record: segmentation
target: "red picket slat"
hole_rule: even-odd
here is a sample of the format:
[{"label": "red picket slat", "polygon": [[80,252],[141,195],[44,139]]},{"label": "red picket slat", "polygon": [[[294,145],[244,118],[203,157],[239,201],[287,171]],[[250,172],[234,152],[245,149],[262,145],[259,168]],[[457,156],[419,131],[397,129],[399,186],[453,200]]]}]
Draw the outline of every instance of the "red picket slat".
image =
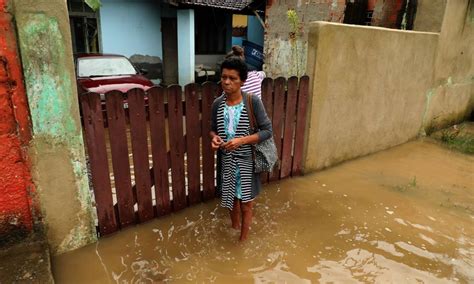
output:
[{"label": "red picket slat", "polygon": [[115,187],[117,198],[117,204],[119,216],[119,221],[122,228],[134,223],[135,223],[134,200],[132,190],[130,170],[130,165],[128,157],[128,147],[126,130],[125,113],[123,107],[124,97],[122,93],[117,91],[111,91],[105,95],[106,99],[106,104],[110,142],[112,161],[114,176]]},{"label": "red picket slat", "polygon": [[292,161],[293,137],[295,126],[295,121],[297,102],[298,81],[298,77],[292,77],[288,79],[287,88],[285,118],[283,139],[281,165],[280,178],[285,178],[290,176],[292,168]]},{"label": "red picket slat", "polygon": [[[280,160],[281,162],[282,154],[281,156],[282,144],[282,138],[284,114],[285,98],[286,94],[285,92],[286,82],[286,78],[280,77],[274,80],[274,93],[273,116],[272,121],[274,138]],[[277,167],[270,175],[270,181],[278,180],[280,175],[279,174],[280,170]]]},{"label": "red picket slat", "polygon": [[118,230],[118,226],[113,205],[112,195],[109,170],[107,157],[103,116],[100,95],[96,93],[88,93],[80,96],[84,123],[86,145],[87,145],[89,159],[92,176],[92,181],[96,204],[99,227],[99,231],[101,235],[106,235],[114,232]]},{"label": "red picket slat", "polygon": [[296,125],[295,144],[294,155],[292,169],[292,175],[294,176],[302,174],[303,170],[303,156],[305,140],[305,132],[307,120],[308,103],[309,93],[309,76],[303,76],[300,80],[299,86],[298,97],[298,108]]},{"label": "red picket slat", "polygon": [[157,215],[162,216],[171,212],[171,205],[169,191],[168,168],[169,170],[168,159],[168,154],[166,145],[165,106],[164,100],[165,90],[160,87],[154,87],[148,90],[149,115],[150,121],[150,129],[153,163],[153,171],[156,203]]},{"label": "red picket slat", "polygon": [[187,160],[188,196],[189,204],[195,204],[201,201],[200,178],[200,147],[201,127],[199,105],[199,93],[200,85],[196,84],[190,84],[185,86],[186,127],[186,146]]},{"label": "red picket slat", "polygon": [[168,108],[169,116],[168,120],[170,132],[170,140],[171,162],[172,175],[173,209],[175,211],[185,208],[187,206],[186,199],[185,184],[184,161],[184,157],[185,147],[183,131],[183,122],[182,91],[180,86],[174,85],[167,88],[168,100]]},{"label": "red picket slat", "polygon": [[[274,82],[272,78],[265,78],[262,82],[262,87],[261,85],[262,91],[262,101],[264,105],[265,109],[270,120],[272,120],[273,116],[273,95],[274,91],[273,86]],[[260,175],[262,183],[267,183],[269,179],[269,174],[267,173],[263,173]]]},{"label": "red picket slat", "polygon": [[212,104],[217,93],[219,88],[215,83],[207,82],[202,85],[202,157],[203,185],[203,200],[209,200],[215,196],[215,181],[214,152],[211,147],[211,140],[209,135],[211,128]]},{"label": "red picket slat", "polygon": [[141,223],[154,217],[149,169],[149,165],[147,141],[147,129],[144,91],[139,89],[132,89],[127,92],[130,120],[130,124],[132,147],[133,158],[138,208],[138,216]]}]

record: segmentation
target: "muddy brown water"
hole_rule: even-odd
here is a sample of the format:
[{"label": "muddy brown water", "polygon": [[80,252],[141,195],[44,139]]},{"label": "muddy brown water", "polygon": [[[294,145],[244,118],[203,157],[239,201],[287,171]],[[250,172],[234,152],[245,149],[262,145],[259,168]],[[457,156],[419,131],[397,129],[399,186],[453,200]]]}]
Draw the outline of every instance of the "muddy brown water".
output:
[{"label": "muddy brown water", "polygon": [[124,230],[87,247],[55,257],[52,264],[56,283],[155,283],[159,282],[226,283],[459,283],[474,283],[474,157],[451,151],[429,141],[416,141],[320,172],[267,185],[256,201],[254,221],[248,242],[242,243],[237,242],[238,232],[230,228],[227,212],[218,206],[217,200],[198,205],[167,217]]}]

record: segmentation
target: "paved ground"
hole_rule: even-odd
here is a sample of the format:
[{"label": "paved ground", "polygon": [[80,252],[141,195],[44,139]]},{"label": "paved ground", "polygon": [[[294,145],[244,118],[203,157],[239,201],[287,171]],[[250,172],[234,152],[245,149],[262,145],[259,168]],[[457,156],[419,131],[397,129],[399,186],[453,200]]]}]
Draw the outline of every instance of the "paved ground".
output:
[{"label": "paved ground", "polygon": [[0,253],[0,283],[54,283],[53,277],[51,271],[51,267],[49,250],[47,246],[44,242],[32,239],[28,239],[23,243],[6,249],[2,249]]}]

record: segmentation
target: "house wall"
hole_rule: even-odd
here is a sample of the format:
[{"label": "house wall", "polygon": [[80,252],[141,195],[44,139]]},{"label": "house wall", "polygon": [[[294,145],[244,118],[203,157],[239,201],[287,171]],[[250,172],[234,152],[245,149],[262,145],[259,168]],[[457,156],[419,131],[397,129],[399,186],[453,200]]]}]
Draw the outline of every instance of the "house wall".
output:
[{"label": "house wall", "polygon": [[157,79],[162,78],[162,58],[163,54],[162,43],[161,22],[162,12],[160,1],[150,0],[102,0],[102,6],[100,10],[102,49],[104,53],[112,53],[121,54],[131,58],[131,61],[141,68],[147,69],[149,73],[147,76],[151,79]]},{"label": "house wall", "polygon": [[154,56],[162,58],[161,10],[159,1],[149,0],[101,0],[102,6],[100,10],[102,44],[104,53],[117,53],[130,57],[136,54]]},{"label": "house wall", "polygon": [[96,239],[92,205],[88,182],[81,125],[79,119],[78,101],[73,64],[71,39],[66,1],[62,0],[13,0],[14,13],[24,75],[26,90],[33,128],[33,138],[29,145],[29,154],[31,158],[33,179],[36,189],[41,210],[42,220],[45,226],[49,244],[54,255],[87,245]]},{"label": "house wall", "polygon": [[29,156],[27,151],[31,136],[31,126],[27,101],[23,80],[20,57],[18,52],[12,13],[6,0],[0,0],[0,29],[2,33],[0,40],[0,244],[1,248],[14,244],[32,235],[35,221],[40,217],[37,210],[37,203],[34,197],[36,191],[32,180]]},{"label": "house wall", "polygon": [[474,110],[473,49],[472,43],[474,39],[472,10],[468,8],[468,0],[448,0],[441,33],[417,32],[319,22],[311,25],[309,38],[308,73],[312,79],[312,93],[306,150],[305,171],[318,170],[350,159],[368,154],[403,143],[435,128],[446,126],[464,119]]}]

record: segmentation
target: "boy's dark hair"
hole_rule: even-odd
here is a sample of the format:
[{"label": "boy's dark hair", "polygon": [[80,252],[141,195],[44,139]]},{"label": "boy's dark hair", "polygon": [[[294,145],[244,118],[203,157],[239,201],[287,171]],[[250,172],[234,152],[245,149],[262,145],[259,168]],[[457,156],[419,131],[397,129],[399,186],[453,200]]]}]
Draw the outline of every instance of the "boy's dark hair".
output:
[{"label": "boy's dark hair", "polygon": [[248,68],[246,64],[240,57],[236,56],[232,56],[228,57],[222,62],[220,71],[222,75],[223,68],[227,69],[236,70],[239,74],[241,81],[245,81],[247,80],[248,72]]}]

